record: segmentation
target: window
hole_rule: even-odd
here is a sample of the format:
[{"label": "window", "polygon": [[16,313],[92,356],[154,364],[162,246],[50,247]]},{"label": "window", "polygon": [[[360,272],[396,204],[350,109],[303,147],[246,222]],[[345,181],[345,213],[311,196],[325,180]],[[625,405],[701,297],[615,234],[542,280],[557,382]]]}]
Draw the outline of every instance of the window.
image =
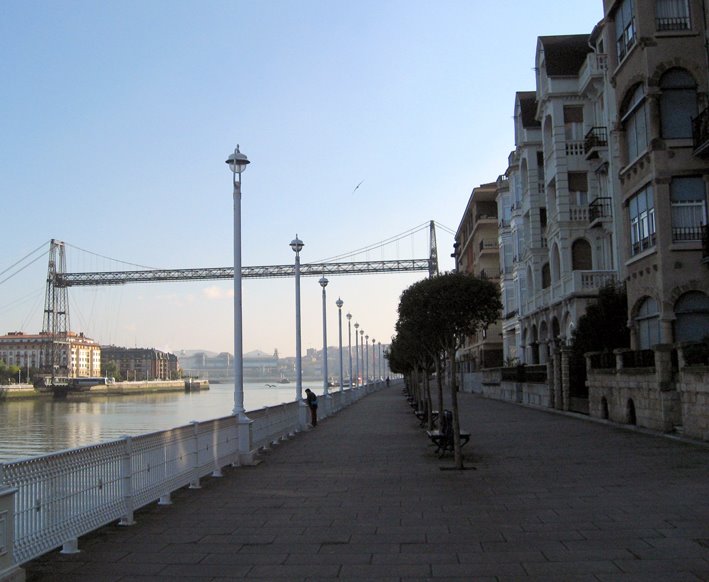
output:
[{"label": "window", "polygon": [[653,191],[652,186],[648,186],[628,200],[628,209],[630,225],[631,245],[631,255],[635,255],[655,245],[655,216]]},{"label": "window", "polygon": [[579,106],[565,106],[563,110],[564,115],[565,137],[567,141],[576,141],[584,139],[583,130],[583,108]]},{"label": "window", "polygon": [[697,116],[697,89],[695,80],[686,70],[678,68],[674,68],[667,71],[660,80],[660,87],[662,92],[660,100],[661,132],[663,138],[692,138],[692,118]]},{"label": "window", "polygon": [[674,308],[676,317],[675,324],[675,342],[702,341],[707,334],[709,329],[709,297],[705,294],[699,291],[691,291],[682,295],[677,301]]},{"label": "window", "polygon": [[632,0],[623,0],[620,5],[615,15],[615,27],[617,51],[618,55],[618,60],[621,61],[635,44],[636,36],[633,13],[633,4]]},{"label": "window", "polygon": [[660,342],[660,323],[658,306],[657,301],[653,298],[647,297],[642,302],[635,318],[638,346],[640,350],[649,349]]},{"label": "window", "polygon": [[542,267],[541,273],[542,279],[542,288],[545,289],[551,287],[551,274],[550,267],[549,263],[545,263]]},{"label": "window", "polygon": [[644,152],[648,145],[648,133],[647,108],[643,85],[638,83],[632,91],[621,109],[621,121],[625,134],[625,141],[627,153],[627,161],[629,163],[636,159],[640,154]]},{"label": "window", "polygon": [[702,225],[707,224],[706,193],[704,179],[700,176],[692,177],[676,177],[672,179],[670,186],[672,230],[672,241],[701,241],[702,233]]},{"label": "window", "polygon": [[687,0],[656,0],[656,27],[657,31],[665,31],[690,30],[690,16],[688,2]]},{"label": "window", "polygon": [[584,239],[578,239],[572,243],[572,270],[593,270],[592,261],[592,252],[591,245]]},{"label": "window", "polygon": [[568,172],[568,182],[570,198],[570,204],[578,206],[587,206],[588,202],[587,194],[588,186],[587,176],[586,172]]}]

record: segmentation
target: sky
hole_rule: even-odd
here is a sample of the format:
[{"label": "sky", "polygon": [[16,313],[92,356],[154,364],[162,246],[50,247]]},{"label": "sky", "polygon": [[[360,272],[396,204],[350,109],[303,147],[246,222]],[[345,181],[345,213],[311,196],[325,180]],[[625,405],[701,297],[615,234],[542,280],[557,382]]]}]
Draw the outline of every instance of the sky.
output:
[{"label": "sky", "polygon": [[[0,190],[3,220],[0,235],[0,332],[41,330],[50,238],[66,242],[68,272],[110,271],[137,265],[159,268],[227,267],[233,265],[233,212],[231,175],[224,161],[238,144],[251,163],[242,176],[242,262],[245,266],[293,264],[294,255],[288,244],[296,235],[305,242],[301,263],[315,262],[372,246],[435,220],[441,270],[452,269],[452,239],[473,188],[502,174],[514,142],[512,119],[515,91],[534,90],[534,61],[537,36],[588,33],[602,17],[602,0],[548,0],[544,2],[456,0],[230,0],[123,0],[114,3],[85,0],[3,0],[0,4]],[[190,281],[69,289],[71,327],[104,344],[183,350],[233,351],[233,285],[228,281]],[[343,345],[348,345],[346,312],[372,338],[387,344],[394,332],[400,293],[425,273],[330,277],[326,299],[328,346],[338,345],[337,297],[343,300]],[[291,357],[295,352],[295,303],[293,279],[249,279],[243,281],[244,351],[261,350]],[[316,276],[301,279],[303,350],[323,346],[322,291]],[[425,228],[414,235],[347,260],[427,258],[429,237]]]}]

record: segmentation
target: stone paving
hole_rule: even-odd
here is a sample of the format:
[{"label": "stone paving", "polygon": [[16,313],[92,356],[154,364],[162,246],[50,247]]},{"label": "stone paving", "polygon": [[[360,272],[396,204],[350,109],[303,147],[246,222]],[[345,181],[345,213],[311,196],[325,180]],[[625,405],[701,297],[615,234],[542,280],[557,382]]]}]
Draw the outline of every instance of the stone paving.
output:
[{"label": "stone paving", "polygon": [[205,479],[201,490],[183,489],[173,495],[173,506],[150,505],[136,514],[137,524],[129,527],[108,526],[80,539],[81,553],[67,556],[54,552],[25,565],[28,580],[73,582],[188,581],[198,582],[249,579],[306,581],[335,580],[420,581],[426,580],[663,581],[709,580],[709,447],[578,418],[461,393],[461,427],[473,434],[465,450],[467,471],[455,471],[450,456],[439,460],[399,388],[392,387],[367,397],[310,430],[268,452],[257,466],[227,470],[224,477]]}]

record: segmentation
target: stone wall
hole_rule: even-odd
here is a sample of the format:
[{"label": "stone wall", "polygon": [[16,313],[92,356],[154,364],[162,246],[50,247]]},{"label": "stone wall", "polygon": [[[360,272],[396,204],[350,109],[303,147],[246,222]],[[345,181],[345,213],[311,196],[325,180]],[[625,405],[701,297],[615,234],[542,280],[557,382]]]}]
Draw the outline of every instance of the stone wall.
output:
[{"label": "stone wall", "polygon": [[709,366],[686,366],[681,346],[677,346],[677,358],[673,359],[675,346],[659,345],[653,347],[655,365],[642,367],[627,367],[629,350],[615,350],[615,367],[594,368],[593,359],[596,354],[587,354],[587,383],[589,391],[589,412],[591,416],[626,424],[631,424],[667,433],[674,432],[705,441],[709,440]]}]

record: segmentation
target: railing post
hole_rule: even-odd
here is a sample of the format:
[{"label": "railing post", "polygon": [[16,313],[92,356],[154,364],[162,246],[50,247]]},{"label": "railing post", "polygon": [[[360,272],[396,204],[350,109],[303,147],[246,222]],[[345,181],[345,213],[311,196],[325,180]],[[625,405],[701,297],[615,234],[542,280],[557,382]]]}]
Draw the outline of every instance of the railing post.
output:
[{"label": "railing post", "polygon": [[17,490],[13,488],[4,488],[1,483],[2,475],[2,468],[0,464],[0,582],[23,582],[25,578],[24,570],[18,567],[14,557],[14,498]]},{"label": "railing post", "polygon": [[129,436],[123,436],[124,448],[123,457],[121,462],[120,477],[121,481],[122,497],[124,501],[124,508],[125,512],[119,521],[119,525],[126,526],[135,524],[134,517],[133,491],[132,480],[132,438]]},{"label": "railing post", "polygon": [[194,452],[192,466],[193,478],[190,482],[189,487],[191,489],[201,489],[199,471],[200,464],[199,463],[199,421],[191,421],[190,423],[193,427]]}]

